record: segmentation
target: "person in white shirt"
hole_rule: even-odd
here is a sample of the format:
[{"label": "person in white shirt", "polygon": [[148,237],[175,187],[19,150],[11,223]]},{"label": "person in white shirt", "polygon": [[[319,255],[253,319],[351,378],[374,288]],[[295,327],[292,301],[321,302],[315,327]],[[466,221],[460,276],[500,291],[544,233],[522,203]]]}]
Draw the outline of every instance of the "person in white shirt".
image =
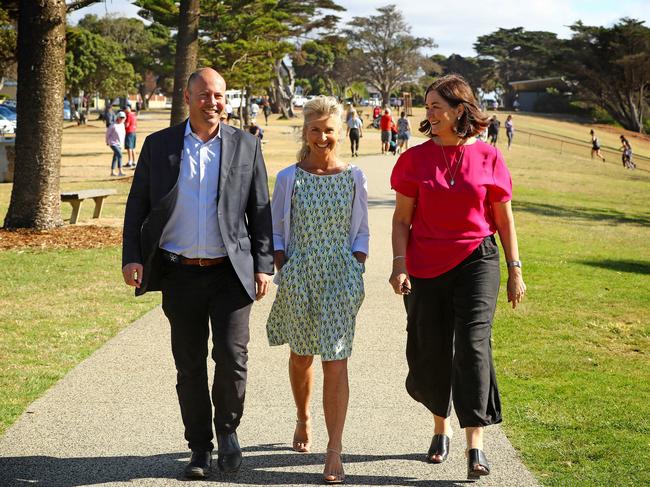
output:
[{"label": "person in white shirt", "polygon": [[369,235],[366,178],[360,169],[340,160],[337,153],[342,123],[342,108],[335,98],[319,96],[304,105],[303,145],[298,154],[298,162],[282,170],[277,177],[272,202],[273,242],[279,286],[267,323],[268,341],[273,346],[289,344],[289,377],[296,407],[297,420],[293,440],[293,450],[308,453],[311,445],[311,425],[310,402],[314,382],[312,365],[314,355],[320,355],[323,371],[323,409],[329,437],[323,479],[325,483],[343,483],[344,475],[341,457],[343,432],[349,396],[347,361],[351,354],[357,313],[364,298],[364,263],[368,254]]},{"label": "person in white shirt", "polygon": [[[115,177],[125,175],[122,171],[122,147],[124,146],[125,134],[125,128],[124,121],[126,117],[125,112],[121,111],[116,115],[116,121],[107,128],[105,139],[107,145],[113,150],[113,156],[111,166],[111,176]],[[118,171],[117,175],[115,172],[116,168]]]}]

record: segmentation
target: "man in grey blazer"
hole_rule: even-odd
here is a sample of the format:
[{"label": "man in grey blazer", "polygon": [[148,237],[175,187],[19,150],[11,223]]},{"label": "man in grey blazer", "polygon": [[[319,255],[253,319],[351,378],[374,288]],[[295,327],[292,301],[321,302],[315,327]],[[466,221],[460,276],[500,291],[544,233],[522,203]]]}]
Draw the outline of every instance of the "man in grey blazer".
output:
[{"label": "man in grey blazer", "polygon": [[[225,105],[226,82],[214,69],[203,68],[190,75],[185,93],[190,113],[189,119],[181,124],[151,134],[144,142],[127,202],[124,224],[122,269],[125,282],[136,288],[135,295],[162,290],[162,306],[171,326],[171,345],[177,372],[177,391],[186,438],[193,454],[184,474],[191,478],[204,478],[210,470],[214,421],[218,447],[218,466],[224,472],[236,472],[241,464],[241,452],[236,433],[243,411],[247,369],[248,324],[252,301],[261,299],[267,292],[273,269],[272,229],[266,170],[258,138],[220,122]],[[212,331],[215,372],[211,402],[207,373],[209,323]]]}]

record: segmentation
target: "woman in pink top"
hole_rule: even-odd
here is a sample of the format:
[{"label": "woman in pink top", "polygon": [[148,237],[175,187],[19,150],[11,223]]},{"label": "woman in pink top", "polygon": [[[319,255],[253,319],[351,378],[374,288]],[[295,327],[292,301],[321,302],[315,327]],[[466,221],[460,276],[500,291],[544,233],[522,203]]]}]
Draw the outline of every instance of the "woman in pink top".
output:
[{"label": "woman in pink top", "polygon": [[488,117],[481,112],[470,87],[461,76],[449,75],[439,79],[427,89],[425,98],[426,120],[421,123],[420,131],[429,136],[430,140],[403,153],[397,162],[391,177],[391,185],[396,191],[396,205],[393,218],[393,270],[389,280],[395,292],[403,295],[407,313],[407,356],[409,371],[406,383],[409,394],[428,408],[434,415],[434,435],[427,456],[428,461],[439,464],[447,458],[452,432],[450,422],[451,398],[461,427],[466,430],[468,465],[468,478],[473,479],[489,474],[489,465],[483,451],[483,428],[501,422],[501,407],[492,358],[491,331],[500,281],[499,252],[494,235],[498,232],[505,255],[509,274],[507,286],[508,300],[515,308],[525,293],[511,204],[512,189],[510,175],[499,150],[475,138],[489,123]]}]

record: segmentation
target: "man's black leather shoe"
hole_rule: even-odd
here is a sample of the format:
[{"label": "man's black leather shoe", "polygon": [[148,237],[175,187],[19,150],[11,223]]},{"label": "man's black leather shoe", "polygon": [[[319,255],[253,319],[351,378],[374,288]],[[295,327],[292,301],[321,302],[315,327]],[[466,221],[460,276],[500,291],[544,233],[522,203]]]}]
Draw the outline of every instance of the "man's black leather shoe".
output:
[{"label": "man's black leather shoe", "polygon": [[218,459],[217,461],[219,469],[223,472],[229,473],[233,473],[238,471],[242,462],[242,456],[241,449],[238,442],[237,434],[234,432],[229,434],[217,434],[218,450]]},{"label": "man's black leather shoe", "polygon": [[205,478],[209,475],[210,471],[212,456],[210,451],[198,451],[196,452],[192,452],[191,458],[189,463],[185,469],[185,477],[187,478],[200,479]]}]

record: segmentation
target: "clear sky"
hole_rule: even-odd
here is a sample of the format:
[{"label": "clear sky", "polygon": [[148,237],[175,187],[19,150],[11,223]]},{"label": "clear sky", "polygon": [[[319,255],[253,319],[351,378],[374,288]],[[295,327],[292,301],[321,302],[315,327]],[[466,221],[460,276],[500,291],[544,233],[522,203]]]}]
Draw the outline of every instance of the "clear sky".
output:
[{"label": "clear sky", "polygon": [[[337,0],[348,10],[341,15],[345,21],[355,16],[366,16],[376,14],[376,8],[392,3],[397,5],[412,28],[412,34],[423,37],[432,37],[438,46],[433,52],[446,55],[457,53],[466,56],[475,55],[473,44],[478,36],[491,33],[501,27],[506,28],[523,27],[528,30],[543,30],[557,33],[559,37],[566,38],[570,37],[568,26],[581,19],[586,25],[611,25],[624,16],[644,20],[650,28],[650,0],[481,0],[474,2],[464,2],[460,0],[445,2],[430,0]],[[106,0],[102,3],[80,10],[69,16],[72,24],[87,13],[94,13],[99,15],[112,14],[134,17],[139,9],[126,0]],[[475,5],[472,9],[467,5]]]}]

